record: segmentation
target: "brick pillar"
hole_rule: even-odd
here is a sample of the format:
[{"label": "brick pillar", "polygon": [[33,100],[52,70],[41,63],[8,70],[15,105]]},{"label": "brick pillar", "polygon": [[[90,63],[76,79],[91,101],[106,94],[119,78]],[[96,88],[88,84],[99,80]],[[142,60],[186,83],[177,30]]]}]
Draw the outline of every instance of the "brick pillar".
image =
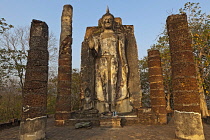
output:
[{"label": "brick pillar", "polygon": [[158,50],[149,50],[148,53],[148,61],[149,73],[150,91],[151,107],[153,112],[155,112],[158,117],[158,123],[163,124],[167,123],[166,103],[166,102],[164,90],[163,79],[161,64],[161,61],[160,54]]},{"label": "brick pillar", "polygon": [[58,77],[58,94],[56,104],[55,124],[56,125],[63,125],[65,124],[65,120],[70,119],[71,107],[71,83],[72,63],[72,47],[71,49],[72,41],[72,13],[73,9],[71,5],[64,5],[61,20],[61,26],[60,43],[59,58]]},{"label": "brick pillar", "polygon": [[167,18],[167,28],[169,37],[169,41],[171,54],[172,78],[172,93],[174,97],[174,108],[175,110],[174,121],[176,129],[175,132],[176,137],[183,139],[189,139],[204,140],[203,126],[202,125],[200,110],[200,102],[199,91],[196,76],[196,71],[193,53],[191,36],[189,32],[187,18],[186,14],[182,14],[180,15],[172,15]]},{"label": "brick pillar", "polygon": [[46,116],[47,98],[47,93],[48,71],[48,62],[49,56],[47,48],[48,48],[48,27],[46,23],[41,21],[35,20],[33,20],[31,25],[30,34],[30,38],[29,43],[30,49],[28,52],[28,58],[26,70],[25,82],[23,90],[23,103],[22,118],[20,126],[20,139],[23,140],[28,140],[30,137],[30,140],[44,139],[45,137],[46,122],[47,118]]},{"label": "brick pillar", "polygon": [[198,86],[196,76],[196,71],[194,59],[192,45],[191,47],[192,41],[191,36],[188,29],[187,16],[184,14],[180,15],[172,15],[168,17],[167,22],[167,26],[169,38],[170,47],[171,55],[172,77],[172,91],[174,98],[174,109],[179,111],[196,112],[200,113],[200,108],[199,104],[200,100]]}]

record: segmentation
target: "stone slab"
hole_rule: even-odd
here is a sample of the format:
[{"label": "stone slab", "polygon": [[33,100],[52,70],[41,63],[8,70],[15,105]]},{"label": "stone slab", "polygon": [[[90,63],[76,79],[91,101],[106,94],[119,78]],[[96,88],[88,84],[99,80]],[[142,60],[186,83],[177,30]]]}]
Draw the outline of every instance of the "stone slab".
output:
[{"label": "stone slab", "polygon": [[202,122],[201,118],[201,114],[193,112],[177,111],[176,109],[174,112],[174,117],[175,129],[176,127],[175,133],[176,137],[180,139],[199,140],[203,140],[205,139],[204,135]]},{"label": "stone slab", "polygon": [[102,118],[98,121],[100,121],[100,127],[116,128],[120,128],[121,126],[121,118],[116,117],[113,117],[109,118]]}]

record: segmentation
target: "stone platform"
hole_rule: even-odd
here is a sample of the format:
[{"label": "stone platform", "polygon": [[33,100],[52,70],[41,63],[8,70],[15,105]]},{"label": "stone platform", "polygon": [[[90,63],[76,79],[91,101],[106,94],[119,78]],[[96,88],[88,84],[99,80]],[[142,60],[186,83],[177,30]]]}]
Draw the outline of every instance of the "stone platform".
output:
[{"label": "stone platform", "polygon": [[[46,132],[47,140],[177,140],[175,137],[175,130],[173,122],[168,123],[170,124],[164,125],[141,125],[139,124],[131,126],[127,126],[120,128],[111,128],[93,127],[92,129],[80,128],[82,129],[77,129],[76,130],[74,126],[66,126],[58,127],[54,126],[54,119],[52,118],[48,118]],[[19,126],[8,129],[5,129],[1,131],[0,132],[0,139],[3,140],[19,140]],[[210,140],[210,125],[208,125],[204,124],[204,132],[206,140]]]}]

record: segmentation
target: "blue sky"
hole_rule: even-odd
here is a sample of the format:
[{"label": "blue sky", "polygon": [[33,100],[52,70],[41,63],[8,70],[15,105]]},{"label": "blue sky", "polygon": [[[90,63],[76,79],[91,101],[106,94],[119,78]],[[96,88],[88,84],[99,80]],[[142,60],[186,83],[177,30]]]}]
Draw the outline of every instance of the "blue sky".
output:
[{"label": "blue sky", "polygon": [[[15,27],[20,26],[30,26],[32,19],[36,19],[44,21],[48,24],[49,30],[53,32],[59,40],[60,32],[60,19],[63,7],[63,5],[67,4],[71,4],[73,7],[73,43],[72,47],[73,53],[73,68],[80,68],[80,58],[81,44],[84,38],[86,27],[91,26],[97,26],[98,20],[105,12],[108,5],[111,13],[116,17],[121,17],[124,25],[134,25],[135,32],[135,36],[137,41],[138,49],[139,59],[147,55],[147,50],[152,45],[156,43],[157,36],[163,31],[165,23],[167,16],[173,14],[177,14],[179,9],[183,7],[185,3],[190,0],[1,0],[0,7],[0,16],[6,19],[8,23],[14,25]],[[208,14],[210,14],[210,0],[192,0],[189,2],[199,2],[202,10]]]}]

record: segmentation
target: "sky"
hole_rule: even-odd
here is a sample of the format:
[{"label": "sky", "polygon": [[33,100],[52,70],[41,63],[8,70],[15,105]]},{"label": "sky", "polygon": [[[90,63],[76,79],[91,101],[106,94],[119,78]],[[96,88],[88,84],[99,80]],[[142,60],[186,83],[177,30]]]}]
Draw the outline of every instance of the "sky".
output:
[{"label": "sky", "polygon": [[[124,25],[134,25],[134,32],[137,42],[139,59],[140,59],[147,55],[147,51],[151,46],[157,42],[158,37],[164,29],[167,17],[172,14],[179,14],[179,9],[183,7],[185,3],[190,0],[1,0],[0,5],[0,18],[5,18],[8,24],[12,24],[14,27],[25,26],[30,26],[32,19],[42,20],[47,23],[50,31],[54,33],[57,38],[59,43],[59,39],[61,28],[61,16],[63,7],[65,4],[69,4],[73,6],[73,37],[72,52],[73,68],[80,68],[81,48],[81,44],[84,38],[86,27],[93,26],[97,26],[99,20],[106,11],[107,6],[109,7],[110,13],[117,17],[121,17]],[[192,0],[189,2],[199,2],[203,12],[210,14],[210,0]]]}]

